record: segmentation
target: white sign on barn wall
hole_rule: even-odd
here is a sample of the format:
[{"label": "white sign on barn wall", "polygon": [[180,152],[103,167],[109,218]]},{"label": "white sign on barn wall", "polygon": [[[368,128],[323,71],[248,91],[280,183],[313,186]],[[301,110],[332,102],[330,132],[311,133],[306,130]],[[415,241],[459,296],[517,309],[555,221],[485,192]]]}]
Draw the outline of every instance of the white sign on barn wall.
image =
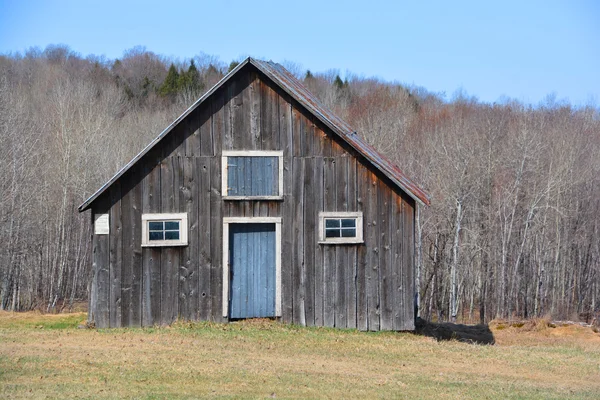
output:
[{"label": "white sign on barn wall", "polygon": [[94,233],[98,235],[108,235],[109,233],[109,215],[107,214],[97,214],[96,216],[95,214],[94,229]]}]

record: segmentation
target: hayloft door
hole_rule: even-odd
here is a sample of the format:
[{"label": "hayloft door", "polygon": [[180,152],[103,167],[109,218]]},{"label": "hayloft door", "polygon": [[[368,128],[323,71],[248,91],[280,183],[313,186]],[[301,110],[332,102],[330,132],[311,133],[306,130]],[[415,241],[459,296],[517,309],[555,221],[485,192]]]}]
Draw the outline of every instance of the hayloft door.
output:
[{"label": "hayloft door", "polygon": [[230,290],[229,307],[230,313],[229,318],[234,319],[264,317],[276,317],[276,223],[234,223],[229,225],[229,240]]}]

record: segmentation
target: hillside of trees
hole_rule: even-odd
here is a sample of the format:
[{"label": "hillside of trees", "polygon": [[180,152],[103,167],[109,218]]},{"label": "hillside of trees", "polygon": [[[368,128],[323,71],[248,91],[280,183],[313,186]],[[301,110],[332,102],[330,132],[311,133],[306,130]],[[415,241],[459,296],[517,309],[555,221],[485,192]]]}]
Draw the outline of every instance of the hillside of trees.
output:
[{"label": "hillside of trees", "polygon": [[[417,274],[421,317],[430,319],[475,322],[498,318],[524,318],[549,315],[555,318],[585,318],[600,311],[600,109],[593,107],[576,107],[549,97],[545,103],[533,106],[509,100],[496,104],[482,103],[459,92],[450,100],[420,88],[351,75],[342,80],[336,70],[320,73],[303,70],[294,63],[284,64],[324,103],[357,129],[358,133],[390,158],[432,196],[432,207],[422,208],[417,221]],[[235,66],[203,54],[184,61],[170,59],[139,47],[127,51],[118,60],[76,54],[64,46],[50,46],[43,50],[34,47],[23,54],[0,55],[0,161],[5,167],[0,179],[0,309],[58,311],[70,308],[74,302],[86,300],[91,269],[90,214],[78,214],[76,207],[115,173],[187,107]]]}]

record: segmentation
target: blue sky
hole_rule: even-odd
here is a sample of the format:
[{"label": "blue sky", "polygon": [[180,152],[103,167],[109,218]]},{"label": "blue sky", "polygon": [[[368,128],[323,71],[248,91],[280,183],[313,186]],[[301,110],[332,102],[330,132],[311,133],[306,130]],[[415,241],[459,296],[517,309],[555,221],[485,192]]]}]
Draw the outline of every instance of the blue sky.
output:
[{"label": "blue sky", "polygon": [[94,54],[117,59],[127,50],[139,44],[156,53],[185,59],[202,52],[217,56],[226,63],[248,55],[281,62],[287,59],[315,72],[336,69],[366,77],[375,76],[386,80],[421,86],[432,92],[445,93],[448,99],[459,89],[486,102],[501,101],[507,97],[536,105],[552,93],[559,101],[566,100],[577,106],[593,104],[600,107],[600,1],[591,0],[555,1],[388,1],[345,1],[339,3],[309,0],[296,2],[276,1],[162,1],[52,1],[0,0],[0,53],[22,52],[29,47],[63,43],[83,55]]}]

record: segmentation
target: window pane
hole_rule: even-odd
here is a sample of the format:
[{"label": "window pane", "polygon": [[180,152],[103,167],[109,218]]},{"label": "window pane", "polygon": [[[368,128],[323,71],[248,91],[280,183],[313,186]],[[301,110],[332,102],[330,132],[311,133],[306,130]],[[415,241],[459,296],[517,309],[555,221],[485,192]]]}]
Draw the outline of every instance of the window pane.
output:
[{"label": "window pane", "polygon": [[177,221],[167,221],[169,222],[165,222],[165,230],[179,230],[179,222]]},{"label": "window pane", "polygon": [[326,218],[325,223],[326,228],[339,228],[340,226],[340,220],[338,219],[327,219]]},{"label": "window pane", "polygon": [[333,228],[335,229],[326,229],[326,238],[331,238],[340,237],[340,229]]},{"label": "window pane", "polygon": [[150,221],[149,224],[149,230],[152,231],[162,231],[163,229],[163,221]]},{"label": "window pane", "polygon": [[149,240],[151,241],[164,240],[162,231],[150,231],[149,234]]},{"label": "window pane", "polygon": [[179,240],[179,231],[166,231],[165,234],[165,240]]},{"label": "window pane", "polygon": [[341,230],[342,236],[343,237],[356,237],[356,229],[354,228],[346,228]]},{"label": "window pane", "polygon": [[354,219],[342,219],[341,222],[341,226],[344,227],[349,227],[353,228],[356,227],[356,220]]}]

